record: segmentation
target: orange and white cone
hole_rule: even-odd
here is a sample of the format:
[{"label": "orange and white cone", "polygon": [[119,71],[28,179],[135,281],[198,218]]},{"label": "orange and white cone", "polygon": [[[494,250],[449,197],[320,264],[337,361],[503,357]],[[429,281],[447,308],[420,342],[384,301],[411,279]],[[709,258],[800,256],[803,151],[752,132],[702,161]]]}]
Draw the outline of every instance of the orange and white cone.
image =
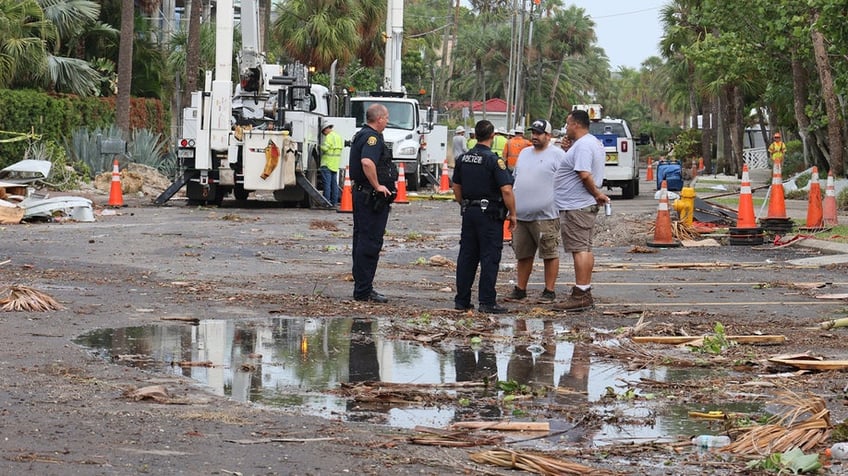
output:
[{"label": "orange and white cone", "polygon": [[834,182],[832,171],[829,171],[827,180],[825,196],[823,206],[823,224],[829,226],[838,225],[837,210],[837,205]]},{"label": "orange and white cone", "polygon": [[396,197],[393,203],[400,204],[407,204],[409,203],[407,195],[407,191],[405,175],[405,169],[403,163],[398,163],[398,179],[396,183],[396,187],[397,193]]},{"label": "orange and white cone", "polygon": [[818,173],[818,168],[814,166],[812,169],[809,192],[807,216],[805,228],[820,229],[823,225],[823,213],[821,192]]},{"label": "orange and white cone", "polygon": [[681,246],[681,242],[673,238],[672,225],[669,208],[667,185],[667,180],[662,180],[661,187],[660,198],[655,227],[655,231],[653,240],[647,242],[648,247],[677,247]]},{"label": "orange and white cone", "polygon": [[120,207],[124,206],[122,191],[122,186],[118,160],[116,158],[113,162],[113,167],[112,176],[108,206]]},{"label": "orange and white cone", "polygon": [[508,219],[504,221],[503,232],[503,241],[506,242],[511,242],[512,240],[512,234],[509,227],[510,225],[510,220]]},{"label": "orange and white cone", "polygon": [[736,228],[757,228],[756,219],[754,212],[751,184],[749,176],[749,170],[747,164],[743,165],[742,179],[740,189],[739,205],[737,215],[737,221]]},{"label": "orange and white cone", "polygon": [[440,183],[439,193],[447,193],[451,191],[450,180],[448,169],[448,163],[446,158],[443,163],[442,173]]},{"label": "orange and white cone", "polygon": [[652,158],[649,156],[647,160],[647,166],[646,181],[653,181],[654,179],[654,174],[653,169]]},{"label": "orange and white cone", "polygon": [[782,168],[779,160],[774,163],[772,184],[770,191],[770,195],[767,219],[772,219],[776,218],[781,219],[787,218],[785,203],[785,199],[782,178]]},{"label": "orange and white cone", "polygon": [[340,202],[340,205],[337,211],[339,213],[352,213],[353,211],[352,186],[349,174],[349,165],[345,169],[345,174],[344,185]]}]

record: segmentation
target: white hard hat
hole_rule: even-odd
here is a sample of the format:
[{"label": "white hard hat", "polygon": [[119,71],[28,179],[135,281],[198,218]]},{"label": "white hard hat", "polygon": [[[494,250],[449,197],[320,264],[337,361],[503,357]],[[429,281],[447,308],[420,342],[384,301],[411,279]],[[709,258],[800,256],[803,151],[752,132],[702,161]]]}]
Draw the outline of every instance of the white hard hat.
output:
[{"label": "white hard hat", "polygon": [[462,126],[458,126],[455,132],[458,133],[464,133],[465,131],[464,127]]},{"label": "white hard hat", "polygon": [[496,134],[501,134],[506,135],[507,133],[507,131],[502,127],[498,127],[495,131]]},{"label": "white hard hat", "polygon": [[323,131],[325,129],[329,128],[333,128],[334,126],[332,122],[325,122],[321,130]]},{"label": "white hard hat", "polygon": [[520,135],[524,134],[524,132],[523,130],[519,128],[514,128],[512,132],[513,135]]}]

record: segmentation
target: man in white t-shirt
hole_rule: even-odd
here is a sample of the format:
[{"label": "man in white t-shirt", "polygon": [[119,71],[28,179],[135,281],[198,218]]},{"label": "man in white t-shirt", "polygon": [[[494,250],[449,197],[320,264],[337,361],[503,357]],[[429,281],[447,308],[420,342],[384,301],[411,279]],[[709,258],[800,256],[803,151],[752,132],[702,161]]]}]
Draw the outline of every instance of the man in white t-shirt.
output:
[{"label": "man in white t-shirt", "polygon": [[597,212],[610,199],[599,190],[603,183],[605,162],[605,151],[600,141],[589,132],[589,117],[587,111],[573,110],[566,119],[566,136],[573,141],[554,177],[555,203],[559,211],[563,249],[572,254],[575,274],[575,285],[566,301],[554,305],[555,309],[569,312],[586,310],[595,307],[591,291],[591,280],[594,263],[594,257],[592,251],[592,240]]},{"label": "man in white t-shirt", "polygon": [[551,125],[548,121],[539,119],[530,125],[532,147],[526,147],[520,151],[513,174],[515,179],[513,190],[515,196],[517,224],[512,236],[512,245],[517,261],[517,284],[507,299],[517,301],[525,299],[527,295],[527,287],[536,252],[543,259],[545,288],[541,294],[540,302],[553,302],[555,298],[555,285],[558,274],[559,262],[560,225],[559,212],[554,200],[554,176],[564,159],[565,153],[562,149],[551,144]]}]

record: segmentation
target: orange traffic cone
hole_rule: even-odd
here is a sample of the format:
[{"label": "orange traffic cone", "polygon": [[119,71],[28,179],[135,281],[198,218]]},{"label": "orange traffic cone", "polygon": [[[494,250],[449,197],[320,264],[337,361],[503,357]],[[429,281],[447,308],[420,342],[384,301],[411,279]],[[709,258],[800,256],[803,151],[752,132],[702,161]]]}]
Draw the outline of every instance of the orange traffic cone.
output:
[{"label": "orange traffic cone", "polygon": [[785,205],[785,200],[784,191],[782,183],[782,170],[780,160],[774,163],[772,184],[771,186],[768,212],[767,219],[772,219],[777,218],[782,219],[787,217]]},{"label": "orange traffic cone", "polygon": [[681,246],[681,242],[673,238],[672,233],[672,226],[669,208],[667,186],[666,180],[662,180],[661,190],[655,227],[654,240],[646,242],[649,247],[677,247]]},{"label": "orange traffic cone", "polygon": [[704,161],[703,157],[700,157],[698,163],[698,173],[703,173],[703,172],[705,169]]},{"label": "orange traffic cone", "polygon": [[743,168],[738,211],[736,228],[757,228],[756,220],[754,211],[751,186],[749,176],[749,170],[746,163]]},{"label": "orange traffic cone", "polygon": [[446,158],[443,164],[441,179],[440,184],[439,193],[447,193],[451,191],[450,180],[448,172],[448,163]]},{"label": "orange traffic cone", "polygon": [[827,180],[825,197],[823,205],[823,224],[829,226],[838,225],[836,196],[832,171],[829,171]]},{"label": "orange traffic cone", "polygon": [[653,169],[652,158],[649,156],[647,160],[647,166],[646,181],[653,181],[654,179],[654,174]]},{"label": "orange traffic cone", "polygon": [[509,228],[510,222],[510,220],[506,220],[504,221],[503,232],[503,241],[506,242],[511,242],[512,240],[512,234]]},{"label": "orange traffic cone", "polygon": [[119,164],[117,158],[113,162],[112,180],[111,183],[110,194],[108,202],[108,206],[120,207],[124,206],[122,191],[122,186],[119,168]]},{"label": "orange traffic cone", "polygon": [[345,176],[344,185],[340,202],[340,205],[337,211],[339,213],[353,213],[352,187],[351,182],[349,175],[349,166],[346,166],[345,171]]},{"label": "orange traffic cone", "polygon": [[823,215],[821,191],[818,176],[818,169],[814,166],[812,169],[809,192],[807,216],[805,228],[820,229],[823,225]]},{"label": "orange traffic cone", "polygon": [[396,185],[397,195],[393,203],[402,204],[408,204],[407,190],[406,186],[405,171],[403,163],[402,162],[398,164],[398,179]]}]

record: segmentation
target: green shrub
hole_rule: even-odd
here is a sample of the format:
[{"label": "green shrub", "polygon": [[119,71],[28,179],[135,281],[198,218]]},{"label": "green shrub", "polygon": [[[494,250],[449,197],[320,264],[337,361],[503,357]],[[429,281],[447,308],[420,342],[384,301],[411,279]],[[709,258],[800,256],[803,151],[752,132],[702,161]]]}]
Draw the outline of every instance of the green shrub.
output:
[{"label": "green shrub", "polygon": [[[52,164],[49,175],[45,181],[49,188],[60,191],[71,190],[76,190],[85,180],[87,172],[85,165],[80,163],[75,164],[67,156],[64,148],[55,142],[47,140],[30,143],[27,148],[24,155],[24,159],[45,160],[49,160]],[[81,169],[82,173],[77,170]]]},{"label": "green shrub", "polygon": [[101,140],[110,139],[121,139],[121,131],[115,125],[111,125],[105,128],[96,128],[91,131],[85,127],[74,130],[69,141],[66,137],[65,144],[65,149],[68,156],[76,163],[83,164],[89,177],[93,178],[100,173],[111,170],[113,160],[112,156],[104,155],[100,153],[100,144]]}]

